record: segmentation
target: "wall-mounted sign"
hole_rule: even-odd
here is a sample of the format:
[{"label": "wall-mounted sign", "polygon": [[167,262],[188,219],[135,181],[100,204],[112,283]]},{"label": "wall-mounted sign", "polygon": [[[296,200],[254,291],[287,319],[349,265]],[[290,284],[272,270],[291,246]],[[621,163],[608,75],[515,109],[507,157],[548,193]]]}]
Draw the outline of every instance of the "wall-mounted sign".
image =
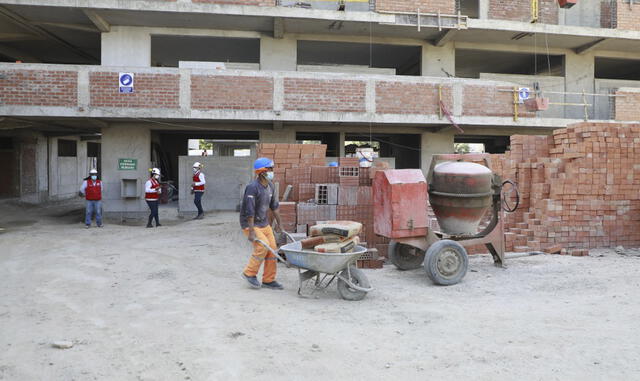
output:
[{"label": "wall-mounted sign", "polygon": [[137,159],[120,158],[119,160],[118,158],[118,170],[137,170]]},{"label": "wall-mounted sign", "polygon": [[529,88],[524,87],[519,89],[518,93],[519,103],[523,103],[526,100],[530,98],[530,96],[531,92]]},{"label": "wall-mounted sign", "polygon": [[122,93],[133,93],[134,91],[134,74],[132,73],[119,73],[119,92]]}]

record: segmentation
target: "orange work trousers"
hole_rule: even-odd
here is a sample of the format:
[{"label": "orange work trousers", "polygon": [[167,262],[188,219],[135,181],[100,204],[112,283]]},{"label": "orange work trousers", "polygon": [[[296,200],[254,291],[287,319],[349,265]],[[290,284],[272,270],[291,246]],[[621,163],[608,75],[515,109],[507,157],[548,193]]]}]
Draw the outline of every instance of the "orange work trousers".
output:
[{"label": "orange work trousers", "polygon": [[[277,267],[277,257],[258,242],[253,242],[254,250],[247,265],[244,270],[244,274],[248,276],[256,276],[260,268],[260,266],[264,261],[264,269],[262,283],[268,283],[274,281],[276,277]],[[262,228],[254,227],[256,239],[260,240],[268,244],[272,249],[276,250],[277,248],[274,234],[271,226],[268,225]],[[249,233],[249,228],[243,229],[243,233],[248,237]]]}]

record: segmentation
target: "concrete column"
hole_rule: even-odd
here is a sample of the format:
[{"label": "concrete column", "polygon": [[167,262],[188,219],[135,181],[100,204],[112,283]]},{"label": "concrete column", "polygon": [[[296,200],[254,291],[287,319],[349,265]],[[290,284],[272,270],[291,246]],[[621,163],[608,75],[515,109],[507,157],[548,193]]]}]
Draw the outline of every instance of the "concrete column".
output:
[{"label": "concrete column", "polygon": [[149,32],[145,28],[135,27],[116,26],[111,28],[111,31],[107,33],[102,33],[101,50],[101,65],[106,66],[126,66],[147,67],[151,66],[151,37]]},{"label": "concrete column", "polygon": [[447,77],[445,71],[452,76],[455,76],[455,49],[453,43],[449,43],[441,47],[436,47],[429,43],[422,44],[422,76],[443,77]]},{"label": "concrete column", "polygon": [[260,39],[260,70],[273,71],[297,71],[297,40],[286,36],[280,39],[264,36]]},{"label": "concrete column", "polygon": [[[102,177],[104,185],[103,204],[104,211],[109,213],[113,216],[128,216],[135,217],[146,214],[147,208],[144,198],[144,185],[149,177],[151,141],[150,129],[145,126],[132,126],[114,126],[102,129],[101,155],[102,165]],[[135,198],[123,198],[121,192],[123,179],[129,180],[128,184],[135,184]],[[119,159],[137,159],[137,170],[119,170]]]},{"label": "concrete column", "polygon": [[296,131],[292,129],[284,128],[280,129],[268,129],[260,130],[260,143],[288,143],[292,144],[296,142]]},{"label": "concrete column", "polygon": [[[595,89],[595,57],[593,52],[589,52],[584,54],[578,54],[571,52],[567,52],[565,56],[565,84],[566,92],[579,92],[594,93]],[[584,108],[576,106],[565,106],[565,117],[580,119],[584,118]],[[568,93],[565,97],[565,102],[572,103],[583,103],[583,97],[580,95],[569,95]],[[587,103],[594,105],[593,97],[586,96]],[[589,117],[592,118],[594,114],[593,107],[590,107],[589,113]]]},{"label": "concrete column", "polygon": [[454,133],[438,133],[426,132],[421,134],[421,168],[426,178],[426,176],[431,164],[432,155],[437,154],[453,153],[454,147]]},{"label": "concrete column", "polygon": [[479,0],[479,19],[488,19],[489,9],[489,1],[491,0]]},{"label": "concrete column", "polygon": [[345,134],[344,132],[340,132],[339,135],[339,157],[345,157]]}]

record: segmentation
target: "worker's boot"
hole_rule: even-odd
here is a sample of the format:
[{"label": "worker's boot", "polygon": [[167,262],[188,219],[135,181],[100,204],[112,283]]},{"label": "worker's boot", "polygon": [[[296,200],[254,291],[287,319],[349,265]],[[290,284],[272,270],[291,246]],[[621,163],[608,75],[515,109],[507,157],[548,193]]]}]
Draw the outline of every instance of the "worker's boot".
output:
[{"label": "worker's boot", "polygon": [[271,281],[273,282],[263,282],[262,285],[263,288],[266,288],[278,290],[283,290],[284,288],[281,284],[276,281]]},{"label": "worker's boot", "polygon": [[256,276],[247,276],[243,271],[242,276],[249,284],[251,288],[258,289],[261,287],[260,283],[257,279]]},{"label": "worker's boot", "polygon": [[146,227],[147,228],[153,228],[153,225],[150,223],[148,223]]}]

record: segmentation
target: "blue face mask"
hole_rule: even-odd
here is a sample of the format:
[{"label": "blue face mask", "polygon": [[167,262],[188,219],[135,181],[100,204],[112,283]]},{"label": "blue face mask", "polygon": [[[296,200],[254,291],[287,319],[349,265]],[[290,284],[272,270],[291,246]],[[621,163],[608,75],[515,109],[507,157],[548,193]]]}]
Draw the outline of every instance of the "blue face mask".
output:
[{"label": "blue face mask", "polygon": [[97,176],[95,175],[91,175],[91,179],[95,181],[96,179],[97,181]]},{"label": "blue face mask", "polygon": [[266,177],[269,181],[273,180],[274,176],[274,172],[268,172],[266,173]]}]

